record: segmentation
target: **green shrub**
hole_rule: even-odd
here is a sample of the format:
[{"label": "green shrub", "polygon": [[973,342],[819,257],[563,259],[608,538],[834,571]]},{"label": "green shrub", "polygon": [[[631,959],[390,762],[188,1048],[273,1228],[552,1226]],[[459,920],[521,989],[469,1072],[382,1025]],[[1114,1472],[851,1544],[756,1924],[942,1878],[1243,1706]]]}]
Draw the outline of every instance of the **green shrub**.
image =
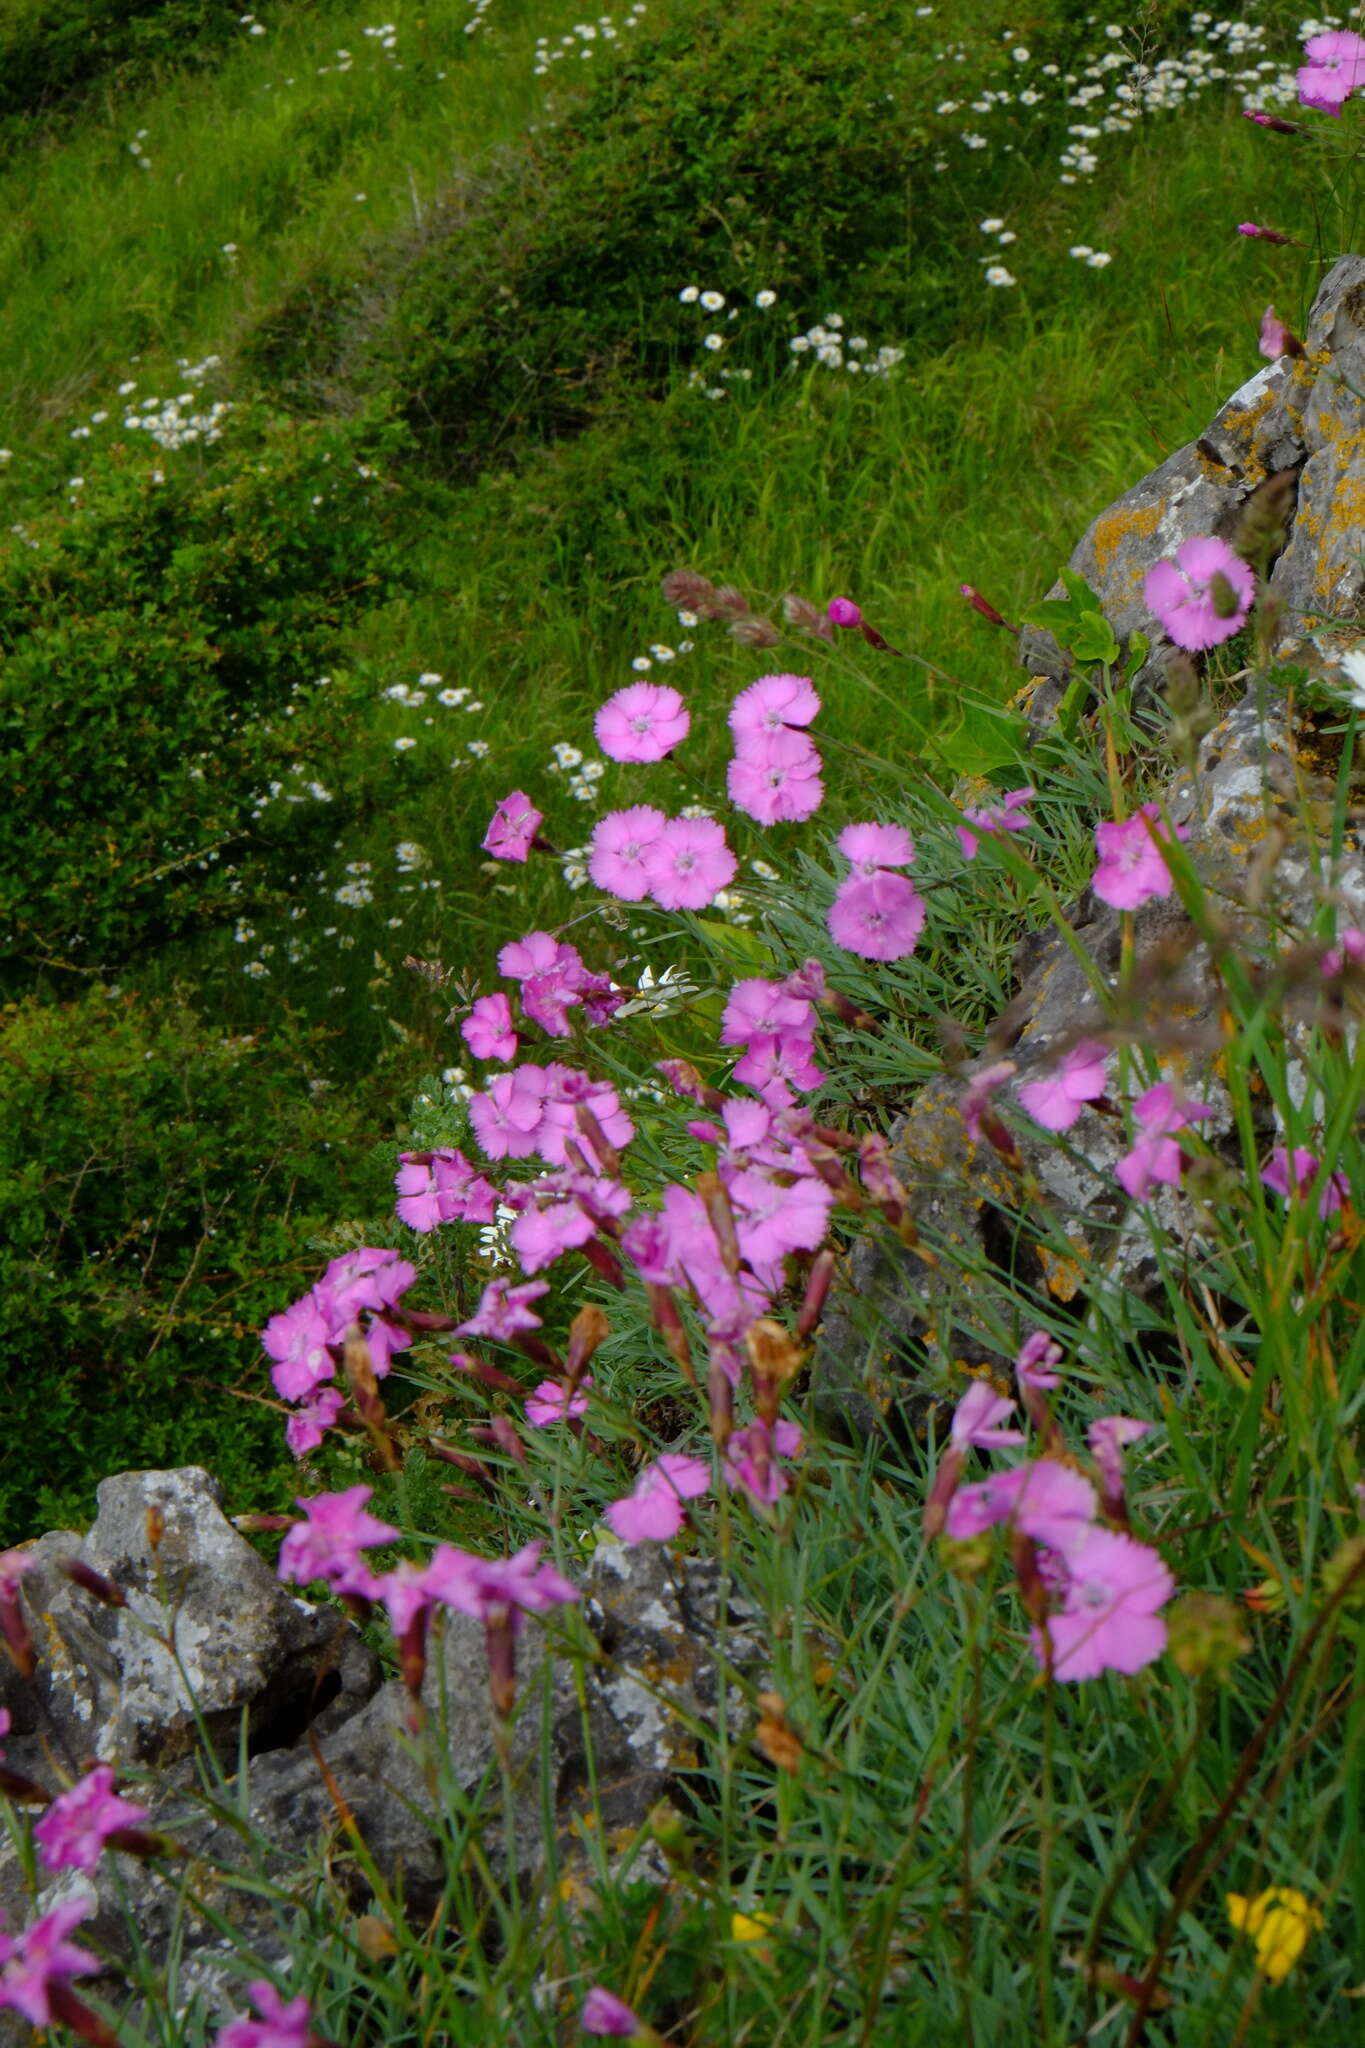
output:
[{"label": "green shrub", "polygon": [[[0,751],[9,797],[0,827],[0,945],[27,961],[102,966],[251,904],[265,890],[288,887],[310,853],[331,842],[343,804],[363,803],[366,793],[340,772],[367,709],[344,676],[316,686],[340,645],[341,628],[364,605],[381,601],[399,576],[386,535],[388,493],[377,478],[360,474],[349,432],[229,415],[226,440],[206,468],[188,448],[167,452],[162,483],[141,449],[119,444],[96,459],[69,511],[50,515],[0,544]],[[307,795],[310,782],[338,801]]]},{"label": "green shrub", "polygon": [[[243,340],[242,361],[273,389],[308,407],[335,380],[389,391],[426,455],[442,469],[478,469],[532,441],[575,432],[629,394],[662,389],[680,353],[701,347],[695,308],[680,321],[679,288],[691,281],[745,301],[767,286],[807,325],[825,310],[823,295],[853,287],[857,319],[884,323],[877,340],[942,337],[956,320],[963,275],[975,275],[976,247],[964,248],[961,225],[978,189],[999,196],[999,171],[963,161],[959,142],[948,177],[931,169],[946,125],[931,112],[944,87],[937,29],[900,0],[874,0],[851,21],[845,0],[706,0],[654,34],[642,29],[557,105],[559,117],[530,131],[523,146],[449,189],[408,246],[371,252],[364,269],[331,268],[300,282]],[[1013,74],[994,6],[956,33],[967,38],[974,82]],[[1050,149],[1050,125],[1035,118],[1017,127],[1019,161]],[[773,362],[785,364],[788,328],[773,332]]]},{"label": "green shrub", "polygon": [[10,0],[0,24],[0,122],[43,114],[81,89],[101,85],[123,90],[145,82],[159,68],[198,68],[214,60],[226,45],[244,34],[239,9],[228,0]]},{"label": "green shrub", "polygon": [[66,1007],[29,1000],[0,1014],[0,1328],[7,1364],[6,1427],[0,1449],[0,1543],[92,1514],[94,1484],[114,1470],[204,1462],[244,1506],[281,1496],[289,1481],[278,1413],[252,1398],[269,1392],[256,1333],[267,1318],[312,1283],[322,1256],[308,1247],[316,1233],[390,1209],[392,1158],[387,1119],[375,1105],[396,1086],[390,1070],[364,1100],[319,1080],[322,1035],[283,1019],[268,1033],[228,1039],[185,1004],[92,994]]}]

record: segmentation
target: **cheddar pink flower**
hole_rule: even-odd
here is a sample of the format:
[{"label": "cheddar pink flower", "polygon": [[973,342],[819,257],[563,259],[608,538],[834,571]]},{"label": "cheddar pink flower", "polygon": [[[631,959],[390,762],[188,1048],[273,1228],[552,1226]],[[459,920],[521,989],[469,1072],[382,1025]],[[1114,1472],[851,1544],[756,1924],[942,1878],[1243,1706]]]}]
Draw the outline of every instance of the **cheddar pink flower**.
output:
[{"label": "cheddar pink flower", "polygon": [[648,850],[664,830],[667,820],[664,812],[650,805],[638,805],[607,814],[595,825],[590,842],[588,872],[595,885],[624,902],[642,901],[649,893],[649,880],[645,859]]},{"label": "cheddar pink flower", "polygon": [[846,951],[867,959],[894,961],[914,952],[925,921],[925,906],[909,879],[881,869],[867,879],[852,878],[841,886],[828,913],[827,924],[831,937]]},{"label": "cheddar pink flower", "polygon": [[959,1448],[999,1448],[1021,1444],[1026,1440],[1021,1431],[1001,1426],[1016,1407],[1014,1401],[997,1395],[987,1381],[975,1381],[956,1407],[951,1424],[951,1442]]},{"label": "cheddar pink flower", "polygon": [[[1321,1161],[1307,1148],[1295,1148],[1292,1159],[1293,1187],[1299,1201],[1306,1201],[1321,1171]],[[1272,1152],[1260,1175],[1261,1183],[1288,1201],[1291,1193],[1290,1160],[1287,1148],[1279,1147]],[[1350,1195],[1350,1184],[1345,1174],[1338,1169],[1327,1176],[1318,1195],[1317,1212],[1320,1218],[1325,1218],[1339,1211]]]},{"label": "cheddar pink flower", "polygon": [[536,834],[543,821],[543,815],[523,792],[517,789],[499,802],[481,845],[496,858],[525,863]]},{"label": "cheddar pink flower", "polygon": [[98,1766],[52,1802],[33,1826],[34,1839],[38,1843],[43,1866],[48,1870],[76,1869],[93,1872],[109,1838],[124,1830],[138,1829],[148,1819],[148,1810],[114,1793],[114,1769],[107,1764]]},{"label": "cheddar pink flower", "polygon": [[832,624],[837,627],[849,629],[856,628],[861,623],[862,615],[860,608],[852,600],[842,597],[836,597],[830,601],[827,607],[827,615]]},{"label": "cheddar pink flower", "polygon": [[[1156,897],[1170,895],[1173,883],[1162,846],[1170,843],[1157,803],[1147,803],[1127,821],[1099,823],[1094,830],[1099,863],[1090,881],[1096,895],[1116,909],[1131,910]],[[1188,836],[1188,828],[1177,829],[1176,838],[1184,841]]]},{"label": "cheddar pink flower", "polygon": [[654,762],[667,756],[686,736],[690,728],[690,715],[679,692],[671,686],[638,681],[615,693],[597,712],[594,730],[603,752],[616,761],[632,763]]},{"label": "cheddar pink flower", "polygon": [[955,828],[965,859],[975,859],[980,836],[1000,836],[1028,829],[1034,822],[1023,807],[1037,794],[1031,785],[1006,792],[999,807],[964,809],[962,814],[964,822]]},{"label": "cheddar pink flower", "polygon": [[643,858],[653,900],[663,909],[701,909],[707,907],[718,893],[733,881],[738,864],[726,841],[723,827],[713,819],[675,817],[668,820],[660,833],[645,850]]},{"label": "cheddar pink flower", "polygon": [[308,2001],[302,1993],[286,2003],[267,1980],[258,1980],[247,1985],[248,1995],[260,2018],[239,2017],[229,2022],[218,2034],[215,2048],[306,2048],[312,2031]]},{"label": "cheddar pink flower", "polygon": [[97,1956],[68,1942],[66,1936],[92,1912],[92,1902],[85,1897],[66,1900],[24,1929],[18,1937],[0,1936],[0,2006],[20,2011],[36,2029],[54,2025],[52,1992],[64,1990],[73,1977],[98,1972],[102,1966]]},{"label": "cheddar pink flower", "polygon": [[584,2032],[599,2036],[622,2038],[631,2038],[643,2031],[643,2023],[634,2012],[610,1991],[601,1986],[593,1986],[587,1993],[581,2012],[581,2025]]},{"label": "cheddar pink flower", "polygon": [[1044,1078],[1022,1085],[1018,1091],[1019,1102],[1033,1120],[1046,1129],[1057,1131],[1069,1129],[1079,1118],[1085,1104],[1104,1096],[1106,1083],[1105,1068],[1107,1048],[1098,1041],[1080,1041],[1068,1051],[1058,1068]]},{"label": "cheddar pink flower", "polygon": [[1309,62],[1296,73],[1300,102],[1339,119],[1345,100],[1365,82],[1365,42],[1360,35],[1348,30],[1336,30],[1313,36],[1304,45]]},{"label": "cheddar pink flower", "polygon": [[1175,1135],[1195,1122],[1214,1116],[1212,1107],[1200,1101],[1179,1097],[1168,1082],[1156,1083],[1133,1104],[1133,1113],[1140,1135],[1132,1150],[1117,1162],[1114,1175],[1133,1200],[1145,1200],[1154,1185],[1178,1186],[1186,1162]]},{"label": "cheddar pink flower", "polygon": [[854,877],[869,880],[880,870],[910,865],[914,862],[915,852],[911,835],[899,825],[875,823],[854,823],[845,827],[836,841],[837,848],[851,863]]},{"label": "cheddar pink flower", "polygon": [[1050,1646],[1054,1679],[1080,1681],[1110,1670],[1131,1675],[1153,1661],[1166,1647],[1166,1627],[1156,1611],[1175,1593],[1174,1579],[1157,1552],[1128,1536],[1093,1526],[1065,1551],[1066,1583],[1062,1612],[1049,1617],[1034,1634],[1034,1649],[1041,1667],[1045,1662],[1044,1641]]},{"label": "cheddar pink flower", "polygon": [[785,727],[805,727],[811,724],[820,711],[820,700],[810,678],[782,673],[763,677],[737,695],[728,714],[728,723],[737,740],[774,733]]},{"label": "cheddar pink flower", "polygon": [[805,821],[819,809],[824,797],[821,757],[807,735],[785,729],[743,736],[727,769],[727,792],[733,804],[762,825]]},{"label": "cheddar pink flower", "polygon": [[1205,650],[1231,637],[1241,628],[1257,593],[1254,573],[1226,542],[1209,535],[1187,538],[1173,557],[1156,562],[1146,574],[1145,599],[1171,641],[1189,651]]},{"label": "cheddar pink flower", "polygon": [[621,1541],[632,1546],[644,1540],[667,1540],[679,1533],[685,1514],[684,1501],[704,1494],[711,1485],[710,1469],[703,1460],[683,1454],[666,1453],[640,1472],[631,1495],[607,1505],[603,1516]]},{"label": "cheddar pink flower", "polygon": [[573,1395],[559,1382],[548,1380],[540,1382],[526,1399],[525,1408],[526,1419],[534,1428],[545,1428],[564,1420],[580,1417],[586,1413],[589,1404],[588,1389],[593,1385],[593,1376],[585,1373]]},{"label": "cheddar pink flower", "polygon": [[461,1034],[475,1058],[506,1062],[514,1059],[517,1048],[517,1038],[507,997],[498,992],[478,999],[473,1003],[469,1016],[461,1023]]}]

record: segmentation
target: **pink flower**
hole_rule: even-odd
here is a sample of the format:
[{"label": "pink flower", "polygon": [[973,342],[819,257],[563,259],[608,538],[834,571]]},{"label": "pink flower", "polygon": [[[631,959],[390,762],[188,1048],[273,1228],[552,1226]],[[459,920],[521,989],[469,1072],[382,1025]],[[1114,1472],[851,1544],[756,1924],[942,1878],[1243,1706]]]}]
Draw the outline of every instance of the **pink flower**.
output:
[{"label": "pink flower", "polygon": [[542,1321],[529,1306],[549,1291],[549,1282],[535,1281],[515,1286],[505,1280],[495,1280],[485,1288],[475,1315],[457,1328],[456,1334],[483,1336],[496,1341],[510,1342],[517,1334],[542,1327]]},{"label": "pink flower", "polygon": [[[1169,844],[1158,804],[1149,802],[1125,822],[1103,822],[1094,827],[1099,864],[1091,878],[1091,887],[1103,901],[1120,910],[1133,910],[1150,899],[1170,894],[1173,883],[1162,846]],[[1180,827],[1175,837],[1182,840],[1188,837],[1188,828]]]},{"label": "pink flower", "polygon": [[536,1151],[538,1135],[544,1115],[543,1069],[524,1065],[513,1071],[492,1076],[485,1091],[470,1096],[468,1106],[471,1125],[481,1148],[490,1159],[531,1157]]},{"label": "pink flower", "polygon": [[631,1495],[607,1505],[603,1516],[620,1540],[630,1546],[646,1540],[669,1540],[679,1532],[685,1515],[684,1501],[704,1494],[711,1485],[710,1469],[702,1459],[676,1453],[666,1453],[641,1471]]},{"label": "pink flower", "polygon": [[591,837],[588,868],[593,884],[625,902],[641,901],[650,891],[645,861],[646,850],[658,839],[667,822],[664,812],[652,806],[639,805],[607,814],[595,826]]},{"label": "pink flower", "polygon": [[581,2025],[584,2032],[601,2036],[628,2038],[642,2032],[643,2024],[630,2008],[612,1993],[601,1986],[593,1986],[585,1998],[581,2015]]},{"label": "pink flower", "polygon": [[840,887],[827,915],[827,926],[834,941],[848,952],[864,958],[891,962],[913,953],[925,920],[925,905],[908,879],[881,869],[867,879],[851,878]]},{"label": "pink flower", "polygon": [[1107,1048],[1097,1041],[1082,1040],[1068,1051],[1059,1068],[1045,1078],[1021,1086],[1017,1092],[1020,1104],[1039,1126],[1054,1131],[1069,1129],[1080,1117],[1084,1104],[1103,1096],[1106,1084],[1105,1067]]},{"label": "pink flower", "polygon": [[1128,1536],[1094,1526],[1065,1550],[1066,1580],[1062,1612],[1049,1617],[1033,1637],[1040,1667],[1045,1663],[1044,1638],[1051,1649],[1052,1675],[1062,1681],[1079,1681],[1111,1670],[1131,1674],[1151,1663],[1165,1648],[1167,1628],[1156,1612],[1175,1592],[1174,1579],[1157,1552]]},{"label": "pink flower", "polygon": [[218,2034],[215,2048],[307,2048],[311,2026],[308,2000],[302,1993],[286,2004],[268,1981],[258,1980],[248,1984],[248,1995],[261,2019],[241,2017],[231,2020]]},{"label": "pink flower", "polygon": [[1365,963],[1365,930],[1347,927],[1339,930],[1336,946],[1324,953],[1321,963],[1321,970],[1325,978],[1332,978],[1342,974],[1348,962],[1357,967]]},{"label": "pink flower", "polygon": [[1123,1513],[1124,1497],[1123,1450],[1150,1432],[1152,1425],[1134,1418],[1110,1416],[1097,1419],[1091,1423],[1087,1432],[1087,1441],[1100,1475],[1103,1505],[1108,1514],[1119,1516]]},{"label": "pink flower", "polygon": [[770,1432],[764,1421],[756,1419],[744,1428],[733,1431],[725,1445],[723,1467],[726,1480],[731,1487],[742,1490],[758,1505],[772,1505],[787,1491],[788,1481],[777,1460],[798,1456],[804,1447],[804,1436],[798,1425],[783,1419],[777,1421]]},{"label": "pink flower", "polygon": [[522,981],[532,976],[546,973],[579,959],[576,949],[555,939],[550,933],[534,931],[500,949],[497,961],[499,972],[511,979]]},{"label": "pink flower", "polygon": [[545,1612],[551,1605],[578,1600],[579,1591],[550,1565],[538,1562],[543,1544],[536,1540],[506,1560],[489,1560],[446,1544],[438,1545],[427,1567],[425,1581],[430,1596],[445,1606],[487,1622],[503,1620],[516,1634],[522,1614]]},{"label": "pink flower", "polygon": [[1053,1459],[1044,1458],[990,1475],[984,1482],[959,1489],[948,1510],[947,1534],[955,1540],[966,1540],[1006,1521],[1026,1536],[1060,1550],[1066,1550],[1095,1518],[1097,1502],[1094,1486],[1081,1474]]},{"label": "pink flower", "polygon": [[734,879],[738,864],[726,841],[723,827],[712,818],[669,818],[657,838],[645,849],[644,860],[652,898],[663,909],[703,909]]},{"label": "pink flower", "polygon": [[725,1045],[748,1045],[756,1036],[791,1031],[809,1033],[813,1008],[808,1000],[792,995],[781,984],[759,977],[750,977],[733,984],[722,1015],[720,1042]]},{"label": "pink flower", "polygon": [[1365,40],[1351,30],[1337,30],[1313,36],[1305,43],[1305,52],[1310,62],[1296,73],[1299,97],[1303,104],[1338,118],[1345,101],[1365,80]]},{"label": "pink flower", "polygon": [[1287,245],[1295,242],[1296,238],[1284,233],[1262,225],[1250,222],[1245,222],[1238,225],[1237,232],[1244,237],[1263,240],[1276,245]]},{"label": "pink flower", "polygon": [[727,770],[727,792],[733,804],[762,825],[806,820],[819,808],[824,796],[821,757],[806,735],[783,728],[771,733],[743,734]]},{"label": "pink flower", "polygon": [[809,678],[782,673],[762,677],[737,695],[728,714],[728,723],[737,740],[775,733],[784,727],[804,727],[810,725],[820,710],[820,700]]},{"label": "pink flower", "polygon": [[818,1086],[825,1078],[823,1071],[813,1063],[813,1040],[800,1033],[785,1032],[780,1034],[760,1034],[755,1036],[734,1069],[734,1079],[755,1090],[770,1107],[785,1108],[793,1101],[792,1089],[805,1091]]},{"label": "pink flower", "polygon": [[[1279,1147],[1272,1152],[1260,1175],[1261,1183],[1286,1200],[1291,1199],[1290,1165],[1287,1148]],[[1294,1193],[1300,1201],[1306,1201],[1322,1169],[1319,1158],[1306,1148],[1296,1148],[1293,1154],[1293,1177]],[[1318,1196],[1317,1213],[1320,1218],[1325,1218],[1339,1211],[1350,1195],[1350,1184],[1345,1174],[1338,1170],[1327,1175]]]},{"label": "pink flower", "polygon": [[1059,1385],[1059,1375],[1050,1369],[1061,1362],[1062,1354],[1060,1346],[1043,1332],[1034,1332],[1023,1342],[1015,1361],[1015,1372],[1023,1387],[1046,1391]]},{"label": "pink flower", "polygon": [[340,1492],[299,1498],[296,1504],[303,1509],[306,1520],[294,1523],[285,1534],[278,1559],[277,1574],[282,1581],[304,1584],[320,1579],[344,1591],[368,1576],[360,1562],[361,1551],[397,1539],[400,1531],[370,1515],[365,1508],[373,1489],[362,1484]]},{"label": "pink flower", "polygon": [[861,623],[862,615],[860,608],[851,600],[837,596],[828,603],[827,616],[836,627],[845,628],[856,628]]},{"label": "pink flower", "polygon": [[994,1095],[1017,1070],[1013,1061],[999,1061],[989,1065],[971,1078],[959,1102],[959,1112],[968,1135],[975,1142],[980,1142],[983,1135],[983,1123],[988,1115],[993,1116],[992,1104]]},{"label": "pink flower", "polygon": [[148,1818],[148,1810],[113,1793],[114,1771],[110,1765],[98,1765],[49,1805],[33,1828],[34,1839],[38,1842],[44,1867],[52,1872],[64,1869],[94,1870],[109,1837],[123,1830],[139,1828]]},{"label": "pink flower", "polygon": [[845,827],[836,841],[837,848],[851,862],[854,876],[859,879],[872,879],[880,870],[910,865],[915,859],[914,845],[909,833],[899,826],[874,823],[855,823]]},{"label": "pink flower", "polygon": [[64,1991],[70,1978],[99,1971],[102,1966],[97,1956],[68,1942],[65,1937],[92,1912],[92,1902],[85,1897],[65,1900],[25,1929],[16,1939],[0,1933],[0,2007],[10,2007],[22,2013],[36,2029],[54,2025],[52,1993]]},{"label": "pink flower", "polygon": [[320,1445],[327,1430],[332,1427],[345,1404],[345,1396],[335,1388],[324,1387],[289,1416],[285,1428],[285,1444],[297,1460]]},{"label": "pink flower", "polygon": [[525,1405],[526,1420],[534,1427],[542,1428],[586,1414],[589,1403],[587,1390],[593,1385],[593,1375],[585,1374],[572,1394],[559,1382],[548,1380],[540,1382],[527,1397]]},{"label": "pink flower", "polygon": [[525,863],[532,843],[543,820],[543,814],[536,809],[524,792],[518,790],[499,801],[482,843],[482,848],[500,859]]},{"label": "pink flower", "polygon": [[517,1038],[507,997],[499,992],[478,999],[473,1003],[470,1014],[461,1024],[461,1034],[475,1058],[510,1062],[517,1052]]},{"label": "pink flower", "polygon": [[329,1347],[333,1339],[333,1317],[325,1312],[315,1290],[269,1319],[262,1332],[262,1346],[274,1362],[270,1376],[277,1392],[288,1401],[302,1400],[334,1375],[337,1361]]},{"label": "pink flower", "polygon": [[1278,316],[1273,305],[1266,308],[1261,325],[1258,345],[1260,353],[1270,361],[1277,361],[1286,355],[1299,356],[1304,353],[1303,345]]},{"label": "pink flower", "polygon": [[1134,1200],[1144,1200],[1153,1184],[1178,1186],[1184,1166],[1184,1156],[1174,1134],[1215,1114],[1212,1107],[1200,1101],[1179,1097],[1169,1083],[1159,1082],[1133,1103],[1133,1114],[1140,1133],[1137,1144],[1115,1166],[1116,1179]]},{"label": "pink flower", "polygon": [[400,1154],[400,1165],[394,1180],[399,1197],[394,1207],[400,1220],[419,1233],[426,1233],[443,1224],[458,1221],[486,1224],[492,1221],[498,1194],[493,1186],[458,1150],[437,1150],[425,1155]]},{"label": "pink flower", "polygon": [[969,861],[975,857],[980,835],[997,836],[1029,829],[1033,821],[1022,807],[1037,794],[1032,786],[1025,786],[1006,793],[999,808],[963,809],[964,823],[955,828],[964,855]]},{"label": "pink flower", "polygon": [[1179,647],[1193,651],[1210,648],[1235,634],[1246,618],[1256,595],[1255,574],[1226,542],[1211,536],[1192,536],[1177,549],[1175,557],[1160,560],[1147,571],[1144,588],[1146,602],[1171,640]]},{"label": "pink flower", "polygon": [[797,1249],[816,1250],[823,1243],[834,1197],[830,1188],[820,1181],[804,1175],[784,1187],[761,1172],[746,1170],[731,1175],[728,1188],[742,1254],[754,1265],[778,1261]]},{"label": "pink flower", "polygon": [[974,1382],[957,1406],[951,1423],[951,1442],[959,1448],[997,1448],[1021,1444],[1025,1441],[1023,1433],[1015,1429],[1000,1426],[1015,1407],[1015,1401],[997,1395],[987,1381]]},{"label": "pink flower", "polygon": [[603,753],[620,762],[643,763],[661,760],[688,735],[691,719],[680,693],[674,687],[641,681],[625,686],[602,705],[596,714],[594,731]]}]

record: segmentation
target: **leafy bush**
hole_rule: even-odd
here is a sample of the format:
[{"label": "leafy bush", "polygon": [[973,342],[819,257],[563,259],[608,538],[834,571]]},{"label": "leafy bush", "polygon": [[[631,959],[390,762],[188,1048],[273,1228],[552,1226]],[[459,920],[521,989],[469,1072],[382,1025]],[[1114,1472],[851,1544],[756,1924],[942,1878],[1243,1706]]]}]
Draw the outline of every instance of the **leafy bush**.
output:
[{"label": "leafy bush", "polygon": [[[183,448],[150,472],[142,453],[117,444],[95,464],[69,511],[50,515],[0,546],[0,752],[10,796],[0,830],[0,932],[28,960],[103,964],[243,906],[260,890],[288,884],[310,849],[332,841],[335,808],[307,787],[341,795],[338,765],[362,714],[343,678],[314,687],[339,645],[339,630],[363,603],[381,600],[397,574],[377,478],[361,473],[347,433],[235,416],[217,460],[200,470]],[[350,781],[347,801],[364,798]]]},{"label": "leafy bush", "polygon": [[[524,148],[450,189],[414,242],[372,256],[363,276],[328,271],[302,281],[262,319],[244,344],[244,360],[261,378],[310,406],[334,378],[390,389],[425,453],[443,467],[481,468],[522,437],[549,439],[582,428],[627,387],[660,390],[679,352],[678,289],[690,280],[749,299],[758,286],[778,289],[786,305],[858,277],[858,319],[894,321],[927,337],[956,321],[961,270],[961,218],[985,172],[955,163],[952,179],[930,170],[944,124],[928,111],[943,88],[932,37],[897,0],[876,0],[852,22],[842,0],[816,0],[796,11],[779,0],[710,1],[602,62],[557,118],[531,132]],[[992,8],[969,28],[975,78],[1012,73]],[[1036,122],[1019,137],[1020,152],[1048,146],[1045,126]]]},{"label": "leafy bush", "polygon": [[143,82],[160,63],[181,69],[211,61],[231,39],[240,35],[239,11],[224,0],[13,0],[0,24],[0,122],[46,111],[81,88],[98,83],[124,87]]},{"label": "leafy bush", "polygon": [[370,1160],[370,1142],[387,1135],[387,1118],[317,1080],[322,1037],[283,1020],[268,1034],[227,1039],[183,1003],[150,1004],[93,993],[67,1007],[27,1000],[0,1015],[0,1324],[7,1361],[7,1424],[0,1456],[0,1542],[89,1517],[95,1482],[114,1470],[202,1462],[249,1500],[282,1490],[279,1418],[268,1408],[232,1398],[231,1386],[259,1387],[259,1326],[317,1261],[308,1244],[319,1231],[387,1206],[391,1148]]}]

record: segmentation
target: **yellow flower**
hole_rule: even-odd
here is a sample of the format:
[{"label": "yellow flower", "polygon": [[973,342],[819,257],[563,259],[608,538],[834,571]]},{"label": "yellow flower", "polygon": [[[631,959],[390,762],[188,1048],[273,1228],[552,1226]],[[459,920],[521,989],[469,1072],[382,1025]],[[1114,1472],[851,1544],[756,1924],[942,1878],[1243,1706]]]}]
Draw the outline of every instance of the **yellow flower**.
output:
[{"label": "yellow flower", "polygon": [[1312,1931],[1323,1927],[1323,1915],[1297,1888],[1271,1887],[1250,1900],[1238,1894],[1227,1894],[1226,1905],[1232,1928],[1250,1935],[1255,1945],[1257,1969],[1272,1983],[1282,1983],[1301,1956]]},{"label": "yellow flower", "polygon": [[736,1911],[732,1916],[732,1939],[742,1942],[760,1942],[777,1923],[773,1915],[761,1912],[752,1916]]}]

